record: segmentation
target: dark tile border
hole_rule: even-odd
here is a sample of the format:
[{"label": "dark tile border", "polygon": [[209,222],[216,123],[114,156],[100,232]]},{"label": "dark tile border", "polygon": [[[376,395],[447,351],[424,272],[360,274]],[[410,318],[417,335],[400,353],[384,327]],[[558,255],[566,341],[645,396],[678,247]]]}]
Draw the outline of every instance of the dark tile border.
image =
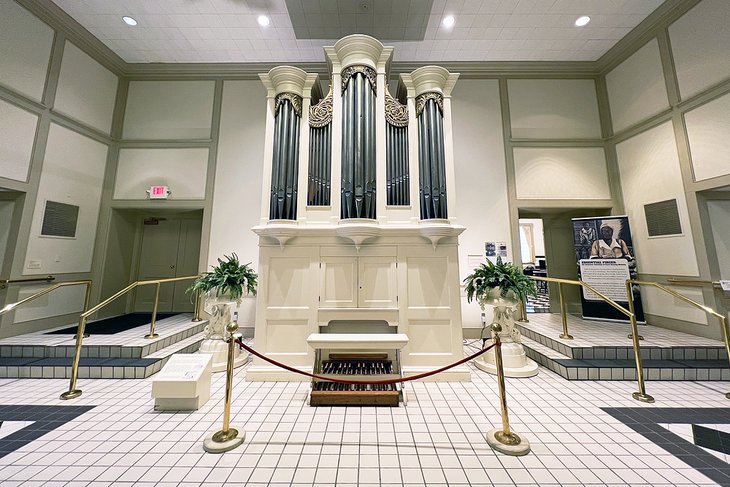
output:
[{"label": "dark tile border", "polygon": [[628,426],[632,429],[661,447],[712,480],[723,486],[730,486],[730,465],[701,448],[659,425],[659,423],[700,424],[730,424],[730,408],[602,408],[602,410]]},{"label": "dark tile border", "polygon": [[20,430],[0,439],[0,458],[22,447],[36,439],[94,408],[96,406],[48,406],[26,405],[0,405],[0,421],[35,421],[33,423]]}]

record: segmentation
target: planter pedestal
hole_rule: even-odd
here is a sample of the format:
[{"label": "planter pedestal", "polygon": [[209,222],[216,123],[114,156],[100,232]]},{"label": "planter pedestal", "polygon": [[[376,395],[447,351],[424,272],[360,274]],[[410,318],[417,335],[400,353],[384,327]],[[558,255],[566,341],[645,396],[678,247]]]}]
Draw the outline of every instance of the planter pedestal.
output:
[{"label": "planter pedestal", "polygon": [[[530,377],[538,374],[538,364],[526,356],[521,340],[521,334],[514,326],[513,310],[519,305],[519,301],[499,296],[499,289],[494,289],[480,304],[483,310],[486,303],[494,306],[494,320],[501,325],[502,329],[500,336],[502,343],[502,352],[504,372],[505,377]],[[493,374],[497,373],[494,349],[492,349],[474,360],[474,364],[479,369]],[[490,339],[486,345],[490,345],[494,341]]]},{"label": "planter pedestal", "polygon": [[[232,309],[237,308],[239,301],[218,297],[206,299],[205,310],[211,317],[208,325],[204,328],[205,337],[200,346],[199,353],[211,354],[213,356],[212,361],[212,372],[226,371],[227,363],[228,345],[224,339],[226,335],[226,326],[232,322]],[[242,365],[247,362],[249,355],[246,351],[242,353],[240,349],[236,346],[234,357],[234,368]]]}]

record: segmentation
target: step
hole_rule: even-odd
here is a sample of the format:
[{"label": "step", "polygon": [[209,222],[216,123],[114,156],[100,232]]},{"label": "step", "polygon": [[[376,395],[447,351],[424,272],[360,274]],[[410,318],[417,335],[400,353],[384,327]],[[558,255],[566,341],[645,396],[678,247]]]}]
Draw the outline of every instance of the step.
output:
[{"label": "step", "polygon": [[[141,358],[173,345],[203,331],[208,321],[192,321],[192,313],[182,313],[156,322],[156,331],[159,337],[152,339],[143,338],[149,332],[149,324],[140,326],[111,335],[92,335],[83,340],[80,358],[111,359],[117,358],[124,359]],[[45,331],[7,338],[0,340],[0,358],[72,358],[75,353],[76,339],[71,335],[50,335]],[[69,327],[66,325],[57,329]]]},{"label": "step", "polygon": [[[114,358],[83,357],[79,360],[78,379],[94,378],[109,379],[141,379],[146,378],[160,371],[171,355],[178,353],[196,353],[204,337],[204,332],[199,332],[144,357],[132,358],[112,357]],[[0,357],[0,378],[45,378],[70,379],[73,357],[18,358],[14,357]]]},{"label": "step", "polygon": [[[608,346],[588,343],[590,339],[583,338],[572,332],[577,337],[573,340],[559,339],[560,329],[546,331],[544,328],[536,329],[529,324],[516,322],[515,326],[523,336],[550,348],[569,358],[584,360],[616,360],[634,360],[633,341],[627,338],[627,333],[622,333],[615,345]],[[727,361],[727,352],[722,342],[694,337],[697,343],[717,343],[717,345],[681,345],[682,335],[691,336],[678,332],[672,332],[671,336],[677,336],[675,343],[668,342],[660,346],[647,335],[647,339],[640,342],[640,351],[642,360],[703,360],[712,361],[723,360]],[[657,327],[639,327],[639,335],[648,332],[654,333]],[[594,326],[622,326],[610,323],[594,322]]]},{"label": "step", "polygon": [[[565,355],[545,345],[523,336],[522,341],[527,356],[548,369],[569,380],[636,380],[636,364],[634,359],[575,359]],[[725,381],[730,380],[730,366],[726,360],[674,360],[649,359],[641,361],[645,380],[684,380]]]}]

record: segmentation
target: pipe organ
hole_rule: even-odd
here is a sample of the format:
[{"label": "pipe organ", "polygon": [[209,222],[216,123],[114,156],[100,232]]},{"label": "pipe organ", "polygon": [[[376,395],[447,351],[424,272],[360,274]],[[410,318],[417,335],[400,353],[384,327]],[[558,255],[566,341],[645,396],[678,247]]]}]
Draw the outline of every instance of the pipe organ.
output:
[{"label": "pipe organ", "polygon": [[[451,93],[459,75],[437,66],[425,66],[401,75],[398,98],[389,92],[387,81],[393,49],[366,35],[351,35],[324,49],[330,71],[328,93],[322,98],[318,76],[290,66],[278,66],[259,76],[267,89],[267,121],[264,160],[263,198],[260,222],[253,230],[259,237],[260,256],[255,335],[257,349],[279,361],[306,371],[321,370],[322,364],[315,365],[315,356],[328,361],[329,349],[315,351],[306,343],[311,334],[352,334],[362,341],[372,334],[374,343],[390,332],[407,337],[396,366],[405,376],[444,366],[463,358],[457,240],[464,228],[457,223],[454,188],[454,162],[451,129]],[[247,373],[247,380],[301,380],[301,378],[256,359]],[[470,380],[469,370],[463,365],[437,376],[433,380]],[[360,352],[348,339],[349,353],[373,352],[373,343],[363,343]]]}]

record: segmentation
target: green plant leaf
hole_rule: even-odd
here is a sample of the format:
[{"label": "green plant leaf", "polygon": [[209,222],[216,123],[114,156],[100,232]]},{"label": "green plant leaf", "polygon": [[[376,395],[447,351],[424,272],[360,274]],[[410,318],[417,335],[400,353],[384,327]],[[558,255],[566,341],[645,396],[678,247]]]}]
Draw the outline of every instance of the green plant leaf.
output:
[{"label": "green plant leaf", "polygon": [[527,296],[537,296],[535,282],[523,273],[521,267],[509,262],[503,262],[501,257],[497,257],[496,262],[491,262],[488,258],[486,264],[481,264],[468,276],[464,280],[468,303],[475,299],[480,300],[488,294],[491,289],[500,288],[500,294],[504,297],[511,291],[521,299],[525,300]]},{"label": "green plant leaf", "polygon": [[218,265],[213,267],[212,271],[203,273],[200,277],[193,282],[186,292],[198,292],[205,293],[213,291],[216,296],[228,295],[233,299],[238,299],[246,292],[256,296],[257,280],[258,276],[250,267],[251,263],[245,264],[241,264],[236,254],[233,253],[229,256],[224,254],[223,258],[217,258]]}]

